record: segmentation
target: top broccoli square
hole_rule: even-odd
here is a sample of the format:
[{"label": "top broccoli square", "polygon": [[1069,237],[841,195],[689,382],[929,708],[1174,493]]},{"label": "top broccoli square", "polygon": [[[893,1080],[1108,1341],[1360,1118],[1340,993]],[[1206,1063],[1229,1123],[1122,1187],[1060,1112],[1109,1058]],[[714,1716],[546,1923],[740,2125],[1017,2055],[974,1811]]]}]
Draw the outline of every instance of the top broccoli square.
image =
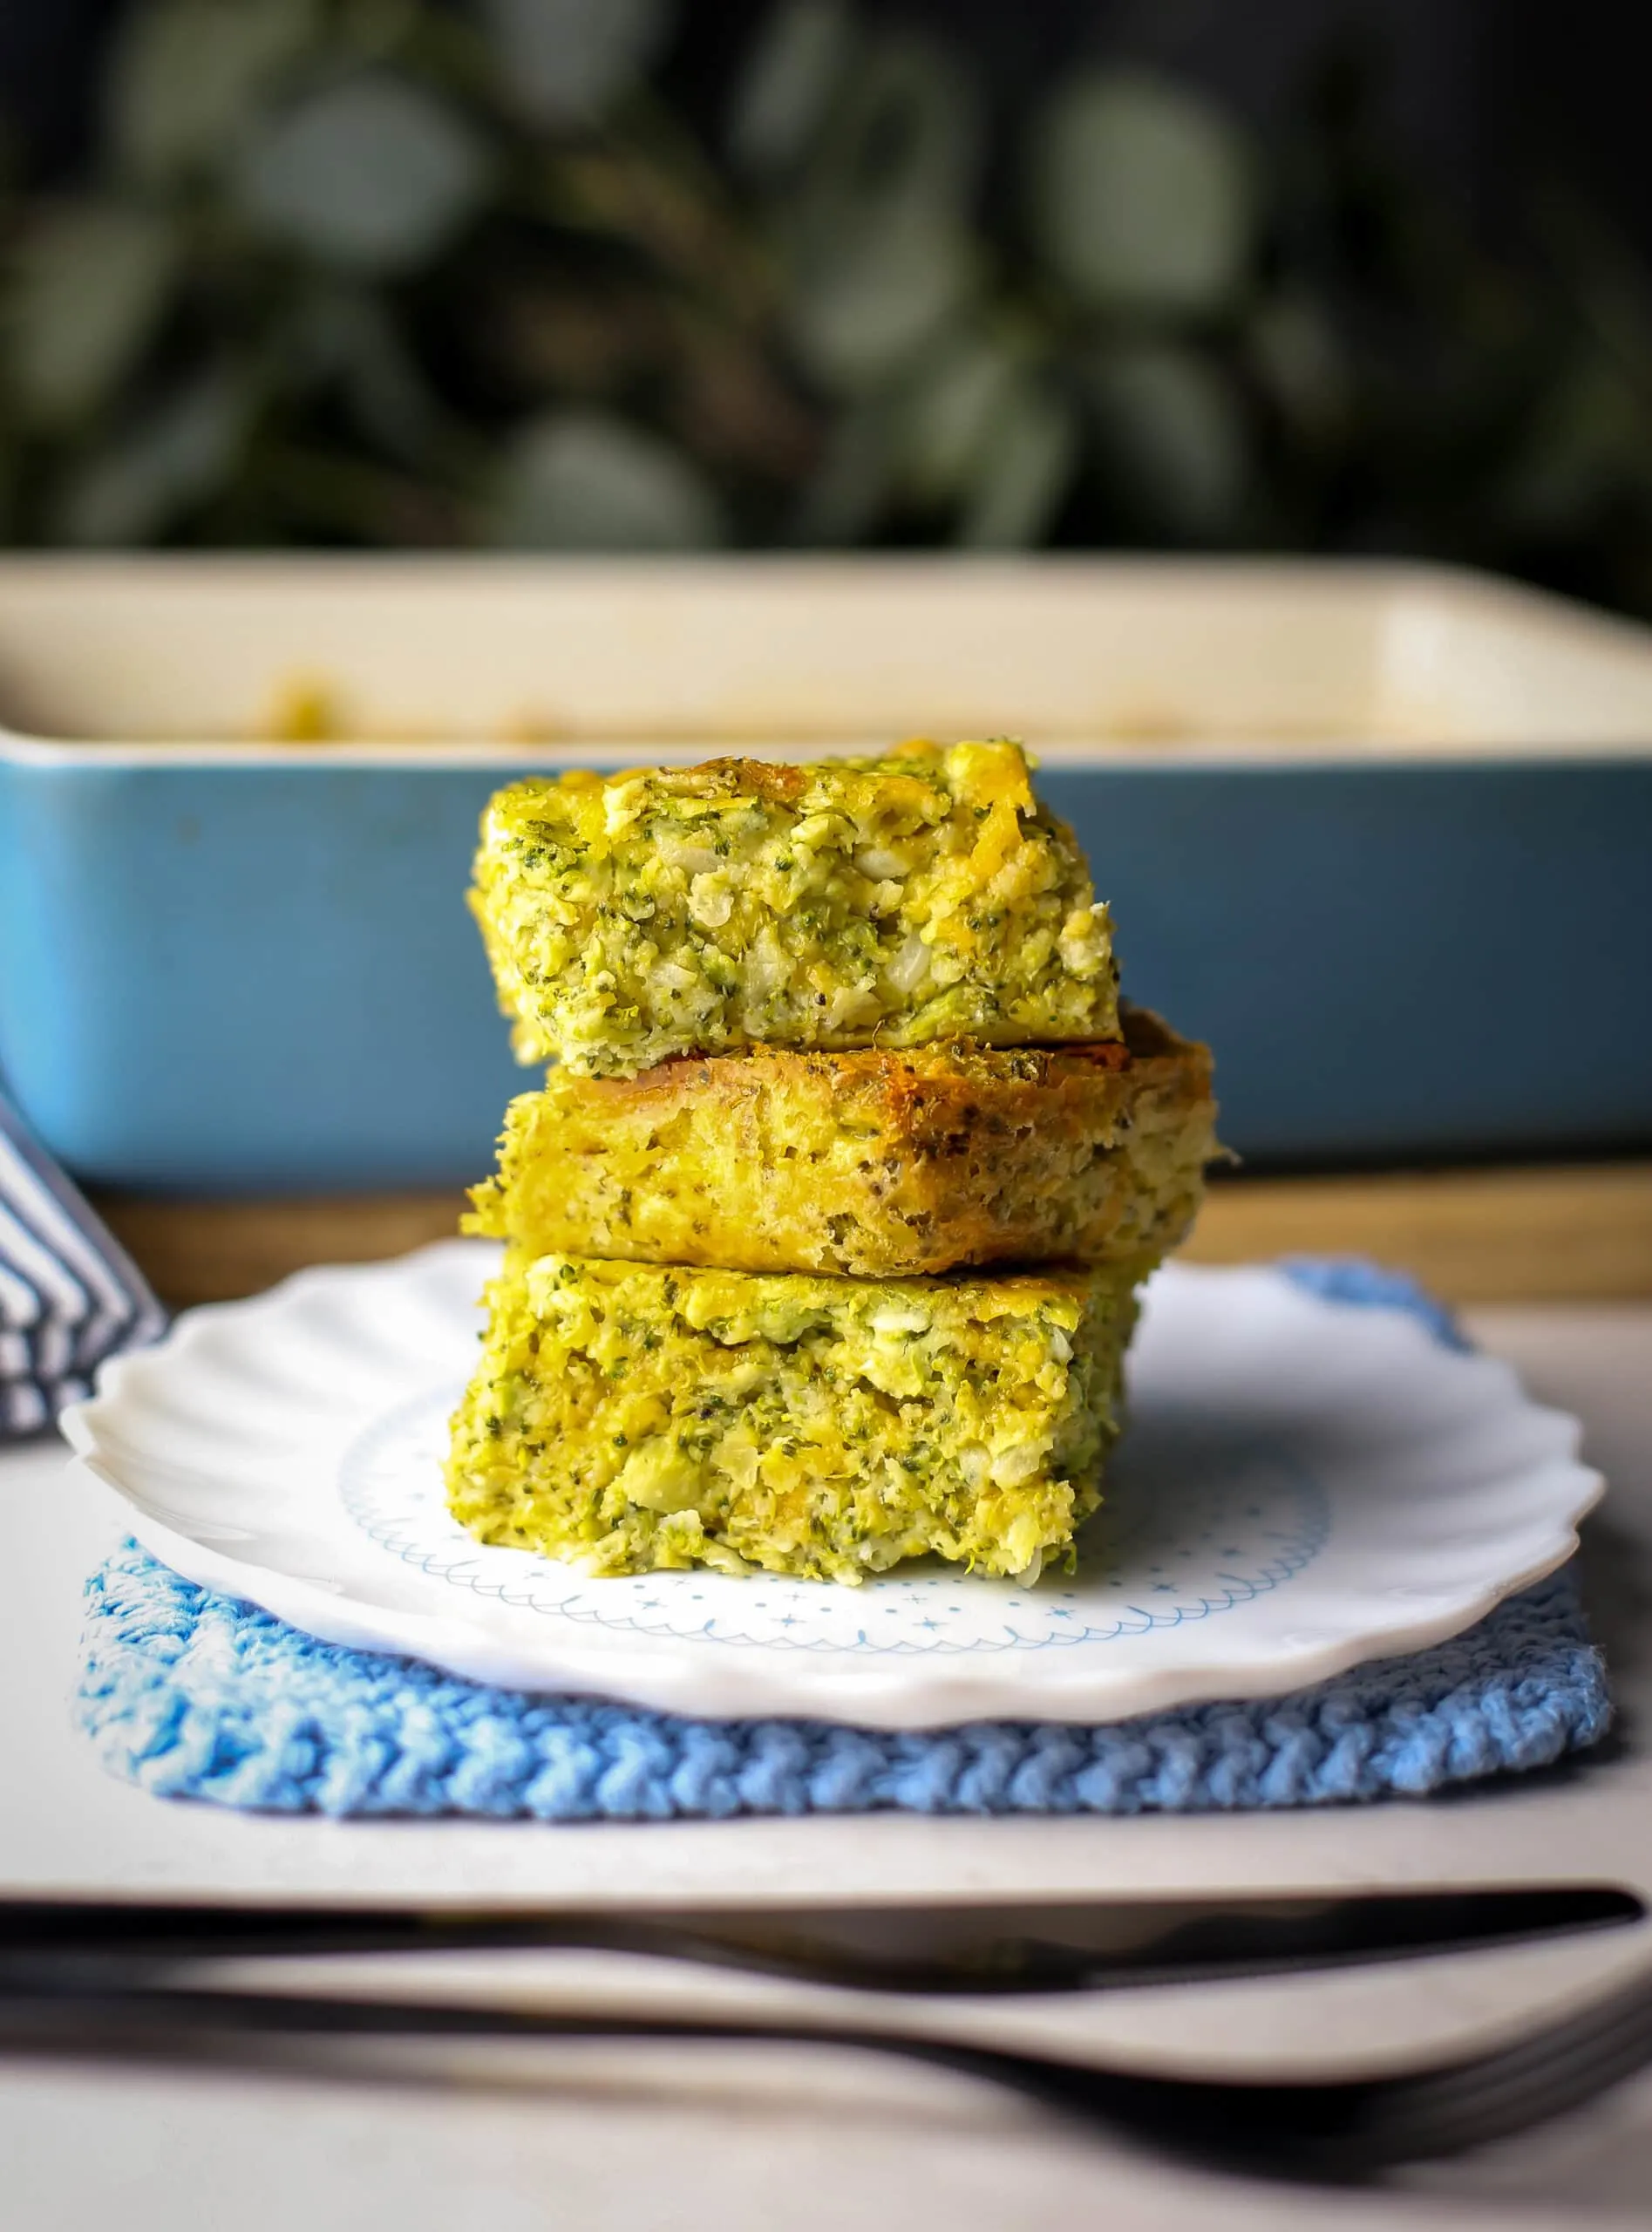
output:
[{"label": "top broccoli square", "polygon": [[1072,833],[1033,799],[1025,754],[1012,742],[906,745],[889,757],[802,766],[730,759],[690,768],[528,779],[498,793],[486,810],[472,895],[519,1055],[588,1075],[630,1075],[670,1056],[769,1044],[811,1048],[909,1047],[957,1038],[998,1045],[1116,1039],[1118,1018],[1109,923]]}]

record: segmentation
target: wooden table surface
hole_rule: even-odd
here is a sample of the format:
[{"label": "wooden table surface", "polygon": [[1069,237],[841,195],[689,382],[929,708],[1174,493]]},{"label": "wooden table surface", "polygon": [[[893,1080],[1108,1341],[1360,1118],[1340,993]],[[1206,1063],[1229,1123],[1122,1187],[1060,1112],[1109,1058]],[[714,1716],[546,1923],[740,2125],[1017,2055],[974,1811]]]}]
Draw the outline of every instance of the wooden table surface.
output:
[{"label": "wooden table surface", "polygon": [[[1652,1298],[1652,1160],[1592,1164],[1341,1176],[1218,1178],[1186,1255],[1193,1261],[1228,1263],[1292,1253],[1357,1254],[1412,1273],[1450,1303]],[[109,1194],[97,1204],[165,1300],[175,1308],[255,1292],[303,1264],[388,1257],[453,1232],[463,1203],[457,1193],[271,1201],[174,1201]]]}]

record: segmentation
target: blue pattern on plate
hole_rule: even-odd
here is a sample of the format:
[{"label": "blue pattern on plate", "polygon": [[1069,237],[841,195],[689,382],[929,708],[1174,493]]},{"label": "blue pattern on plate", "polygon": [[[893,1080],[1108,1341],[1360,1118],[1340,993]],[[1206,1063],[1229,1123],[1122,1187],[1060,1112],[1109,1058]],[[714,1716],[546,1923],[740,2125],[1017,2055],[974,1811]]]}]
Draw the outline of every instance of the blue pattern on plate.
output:
[{"label": "blue pattern on plate", "polygon": [[[1173,1500],[1162,1477],[1138,1477],[1128,1441],[1110,1473],[1107,1501],[1080,1534],[1078,1575],[1052,1568],[1034,1585],[976,1577],[962,1589],[957,1569],[938,1561],[914,1563],[851,1593],[778,1576],[622,1575],[594,1582],[575,1569],[526,1552],[480,1548],[430,1489],[438,1477],[456,1389],[421,1394],[374,1423],[345,1453],[341,1467],[340,1500],[363,1532],[396,1559],[452,1586],[548,1616],[612,1631],[791,1652],[936,1656],[1038,1650],[1112,1640],[1210,1617],[1274,1589],[1309,1567],[1328,1539],[1329,1502],[1322,1484],[1290,1452],[1259,1446],[1225,1453],[1219,1469],[1176,1482]],[[1095,1589],[1069,1587],[1089,1567],[1116,1573],[1104,1586],[1120,1594],[1104,1621],[1094,1618]]]}]

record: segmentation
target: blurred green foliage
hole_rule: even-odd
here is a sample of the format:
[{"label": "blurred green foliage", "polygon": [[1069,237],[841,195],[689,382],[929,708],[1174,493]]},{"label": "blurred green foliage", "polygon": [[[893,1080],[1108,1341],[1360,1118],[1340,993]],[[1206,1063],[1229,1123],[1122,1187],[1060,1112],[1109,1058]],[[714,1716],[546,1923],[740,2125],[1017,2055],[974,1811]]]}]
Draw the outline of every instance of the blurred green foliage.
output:
[{"label": "blurred green foliage", "polygon": [[567,549],[894,544],[1397,550],[1504,567],[1652,612],[1652,293],[1636,262],[1554,193],[1535,202],[1520,253],[1489,253],[1383,136],[1380,101],[1360,71],[1332,56],[1264,145],[1193,88],[1098,58],[1006,119],[968,51],[837,0],[780,0],[740,65],[717,132],[697,134],[661,91],[676,23],[666,0],[149,0],[129,10],[107,65],[93,174],[72,194],[12,194],[0,217],[0,532],[20,544],[498,546]]}]

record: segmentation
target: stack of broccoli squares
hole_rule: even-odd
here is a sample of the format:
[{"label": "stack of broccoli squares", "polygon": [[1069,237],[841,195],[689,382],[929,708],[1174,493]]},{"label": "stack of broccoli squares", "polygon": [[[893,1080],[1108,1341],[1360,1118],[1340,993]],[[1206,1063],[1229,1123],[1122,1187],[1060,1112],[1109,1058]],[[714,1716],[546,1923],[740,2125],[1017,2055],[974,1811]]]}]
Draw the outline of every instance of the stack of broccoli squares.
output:
[{"label": "stack of broccoli squares", "polygon": [[1024,1581],[1069,1553],[1119,1426],[1123,1364],[1141,1281],[1192,1224],[1214,1140],[1209,1055],[1118,998],[1110,922],[1072,834],[1037,801],[1019,746],[989,741],[802,766],[754,760],[516,783],[486,808],[472,897],[520,1056],[552,1064],[544,1086],[511,1104],[495,1177],[476,1189],[467,1228],[506,1242],[478,1368],[453,1422],[450,1506],[476,1535],[610,1574],[694,1566],[856,1582],[924,1554]]}]

